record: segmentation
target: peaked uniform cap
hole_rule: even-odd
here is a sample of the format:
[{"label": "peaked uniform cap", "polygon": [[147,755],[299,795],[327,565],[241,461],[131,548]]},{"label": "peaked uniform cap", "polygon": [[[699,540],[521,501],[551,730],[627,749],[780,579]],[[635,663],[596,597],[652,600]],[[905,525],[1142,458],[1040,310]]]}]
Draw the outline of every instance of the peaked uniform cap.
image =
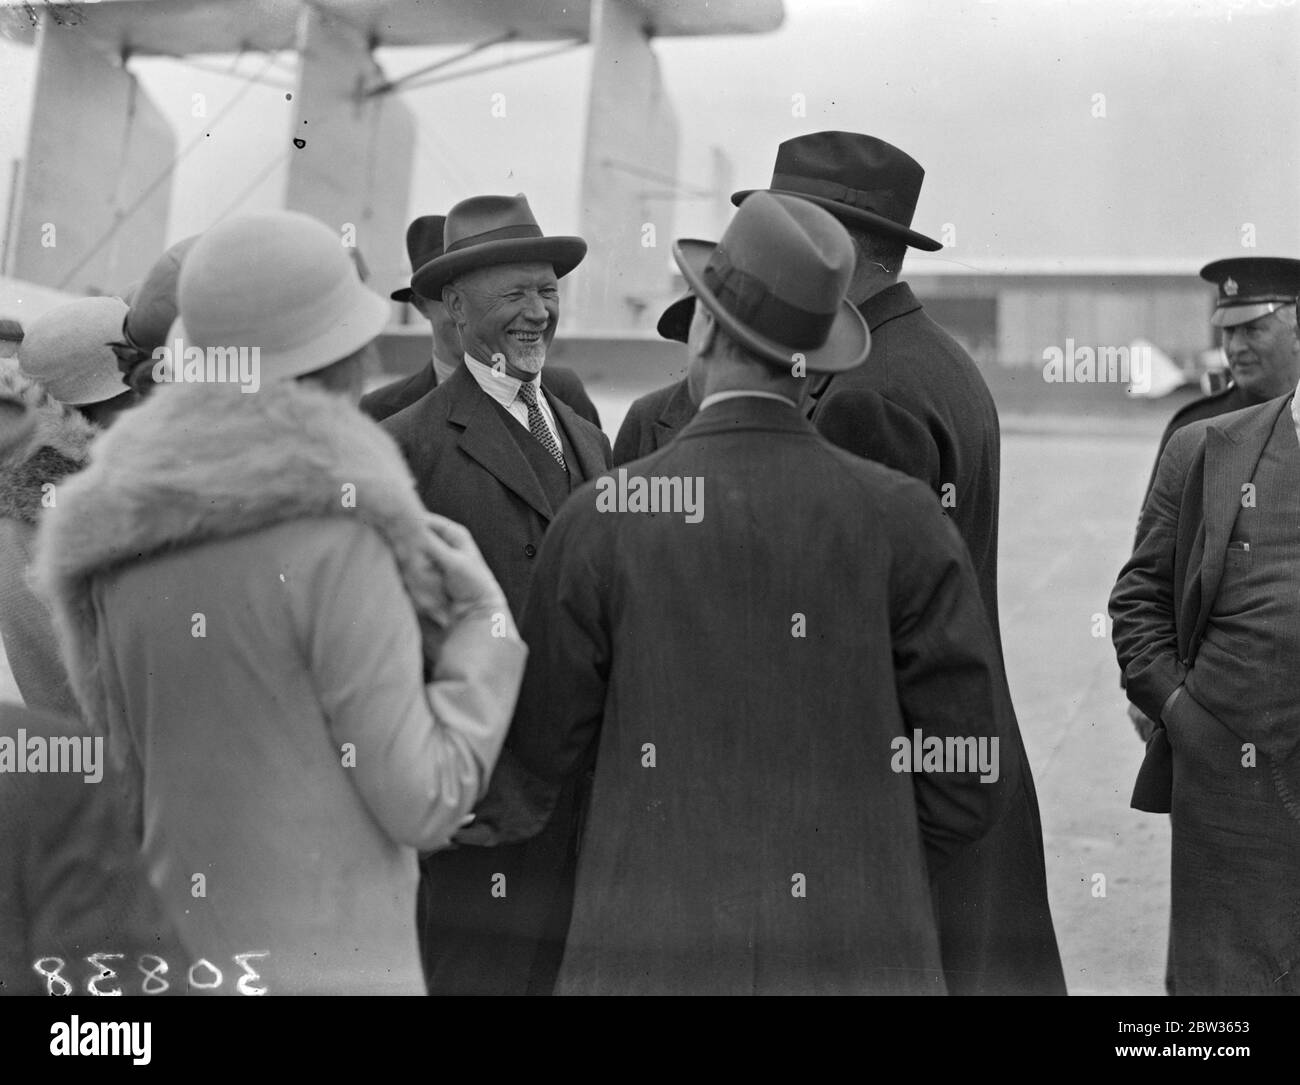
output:
[{"label": "peaked uniform cap", "polygon": [[1217,307],[1210,321],[1214,327],[1231,327],[1250,322],[1285,306],[1294,305],[1300,295],[1300,260],[1278,257],[1252,257],[1229,258],[1211,262],[1201,269],[1199,277],[1217,286]]}]

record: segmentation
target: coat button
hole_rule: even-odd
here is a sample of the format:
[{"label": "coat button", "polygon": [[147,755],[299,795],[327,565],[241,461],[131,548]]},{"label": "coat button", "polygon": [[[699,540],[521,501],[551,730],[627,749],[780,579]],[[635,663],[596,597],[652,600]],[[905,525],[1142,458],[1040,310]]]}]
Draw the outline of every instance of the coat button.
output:
[{"label": "coat button", "polygon": [[524,550],[525,555],[529,558],[533,558],[536,554],[537,550],[534,544],[530,543],[525,545]]}]

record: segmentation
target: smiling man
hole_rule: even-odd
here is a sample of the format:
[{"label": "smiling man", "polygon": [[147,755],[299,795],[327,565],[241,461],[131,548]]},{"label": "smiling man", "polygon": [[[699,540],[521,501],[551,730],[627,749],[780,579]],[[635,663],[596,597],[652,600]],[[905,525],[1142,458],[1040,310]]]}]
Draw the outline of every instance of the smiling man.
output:
[{"label": "smiling man", "polygon": [[[524,196],[476,196],[452,207],[445,225],[445,250],[416,270],[411,282],[418,297],[439,299],[457,326],[465,363],[427,395],[381,423],[401,445],[426,507],[468,526],[516,615],[522,610],[543,535],[570,492],[609,468],[612,453],[606,436],[555,397],[540,379],[559,319],[558,282],[586,256],[586,242],[576,237],[544,237]],[[558,967],[571,903],[576,812],[582,777],[565,792],[547,832],[524,844],[492,848],[468,844],[424,859],[419,932],[430,994],[501,994],[550,993]],[[515,788],[512,755],[507,751],[480,806],[508,807],[526,800]]]},{"label": "smiling man", "polygon": [[[440,298],[421,297],[407,284],[389,294],[392,300],[409,304],[429,323],[431,332],[431,361],[412,375],[398,379],[363,396],[360,405],[362,411],[377,421],[382,421],[415,402],[452,375],[461,363],[464,352],[456,322]],[[414,273],[444,252],[444,229],[446,218],[442,215],[421,215],[408,225],[406,240],[408,257]],[[569,369],[549,366],[542,371],[543,387],[594,425],[600,427],[599,414],[576,373]]]}]

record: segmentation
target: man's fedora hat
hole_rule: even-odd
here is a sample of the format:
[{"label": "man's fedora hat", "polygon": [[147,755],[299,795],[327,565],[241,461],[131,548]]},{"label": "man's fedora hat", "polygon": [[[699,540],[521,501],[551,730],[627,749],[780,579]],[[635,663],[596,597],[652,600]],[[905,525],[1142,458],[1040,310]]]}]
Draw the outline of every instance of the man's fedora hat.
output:
[{"label": "man's fedora hat", "polygon": [[663,312],[657,321],[656,330],[662,338],[683,343],[687,342],[690,328],[695,309],[695,296],[689,293],[670,304]]},{"label": "man's fedora hat", "polygon": [[1211,262],[1201,269],[1200,277],[1218,287],[1217,305],[1211,320],[1213,326],[1223,328],[1247,323],[1287,306],[1295,305],[1300,291],[1300,260],[1277,257],[1236,257]]},{"label": "man's fedora hat", "polygon": [[551,263],[557,278],[563,278],[581,262],[587,251],[586,241],[570,236],[544,237],[524,194],[513,196],[478,196],[464,200],[452,207],[447,216],[444,231],[445,248],[443,253],[421,265],[412,277],[412,287],[419,296],[440,301],[442,288],[462,273],[481,267],[505,264],[538,262]]},{"label": "man's fedora hat", "polygon": [[724,332],[749,352],[781,368],[791,368],[801,355],[807,372],[839,372],[864,362],[870,347],[870,332],[859,311],[844,298],[854,272],[855,250],[846,230],[828,213],[802,199],[759,192],[741,206],[718,243],[685,239],[673,243],[673,255],[695,298],[711,312]]},{"label": "man's fedora hat", "polygon": [[[769,191],[803,197],[827,209],[847,225],[860,227],[903,240],[912,247],[928,251],[941,250],[942,244],[910,228],[925,172],[917,161],[889,143],[868,135],[828,130],[791,139],[780,143]],[[737,207],[756,190],[738,191],[730,198]]]},{"label": "man's fedora hat", "polygon": [[[406,246],[409,262],[413,272],[441,255],[444,250],[444,227],[447,216],[439,215],[424,215],[416,218],[408,226],[406,234]],[[406,303],[410,302],[414,292],[409,285],[391,292],[390,298],[395,301]]]}]

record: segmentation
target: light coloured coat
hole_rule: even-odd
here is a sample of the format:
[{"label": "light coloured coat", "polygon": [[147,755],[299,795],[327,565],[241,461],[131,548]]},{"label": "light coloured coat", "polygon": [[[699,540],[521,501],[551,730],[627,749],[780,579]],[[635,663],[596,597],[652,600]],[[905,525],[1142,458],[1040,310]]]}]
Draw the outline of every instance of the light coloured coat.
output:
[{"label": "light coloured coat", "polygon": [[[197,983],[233,992],[237,980],[278,993],[423,993],[414,925],[418,851],[442,847],[485,788],[514,705],[526,652],[507,616],[477,608],[440,630],[424,619],[447,601],[430,559],[428,519],[395,444],[347,402],[314,388],[286,382],[247,396],[231,385],[165,387],[108,432],[41,528],[37,576],[52,599],[78,699],[89,722],[108,731],[111,748],[134,784],[133,802],[151,879],[195,966]],[[421,667],[427,645],[435,680],[425,689]]]}]

